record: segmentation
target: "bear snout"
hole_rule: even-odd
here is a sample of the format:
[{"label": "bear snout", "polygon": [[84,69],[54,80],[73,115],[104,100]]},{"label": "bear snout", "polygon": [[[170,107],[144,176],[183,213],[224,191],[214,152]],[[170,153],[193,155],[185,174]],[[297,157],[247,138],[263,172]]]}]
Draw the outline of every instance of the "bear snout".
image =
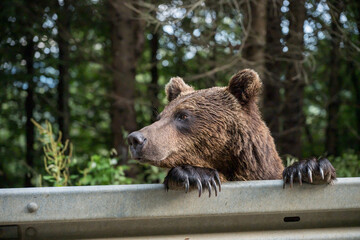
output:
[{"label": "bear snout", "polygon": [[131,154],[133,158],[138,159],[140,159],[142,154],[142,150],[147,140],[141,132],[137,131],[135,131],[128,135],[127,140],[130,147]]}]

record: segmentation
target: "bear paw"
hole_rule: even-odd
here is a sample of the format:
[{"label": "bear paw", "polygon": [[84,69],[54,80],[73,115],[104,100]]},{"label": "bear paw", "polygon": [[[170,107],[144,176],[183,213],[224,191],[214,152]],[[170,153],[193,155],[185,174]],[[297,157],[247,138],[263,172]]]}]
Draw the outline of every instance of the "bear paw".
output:
[{"label": "bear paw", "polygon": [[336,172],[334,168],[328,159],[323,158],[317,161],[314,159],[305,160],[297,162],[286,168],[283,173],[283,188],[285,188],[286,183],[289,183],[291,189],[293,186],[293,182],[297,180],[301,186],[303,181],[309,183],[315,184],[319,184],[332,183],[332,181],[336,179]]},{"label": "bear paw", "polygon": [[199,193],[199,198],[203,192],[203,188],[207,188],[209,192],[209,197],[211,197],[212,187],[214,188],[216,197],[218,192],[217,187],[219,188],[219,193],[221,190],[221,182],[217,170],[212,169],[208,168],[204,168],[191,166],[178,166],[180,167],[175,167],[170,170],[167,175],[164,181],[164,184],[167,191],[170,189],[178,190],[180,188],[185,188],[185,194],[192,188],[197,188]]}]

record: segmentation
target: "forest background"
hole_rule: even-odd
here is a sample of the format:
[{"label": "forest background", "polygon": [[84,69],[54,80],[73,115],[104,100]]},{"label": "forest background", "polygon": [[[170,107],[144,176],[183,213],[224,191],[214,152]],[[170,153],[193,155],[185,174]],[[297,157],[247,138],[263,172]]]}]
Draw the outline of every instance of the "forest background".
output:
[{"label": "forest background", "polygon": [[[339,177],[360,176],[360,7],[360,1],[310,0],[199,0],[195,1],[107,0],[61,0],[57,1],[1,0],[0,8],[0,187],[47,186],[142,183],[161,182],[166,171],[147,165],[141,165],[130,159],[125,137],[129,133],[153,122],[166,103],[163,88],[172,76],[181,76],[189,84],[198,89],[216,86],[226,86],[231,75],[244,68],[254,68],[260,75],[265,85],[260,103],[263,117],[270,129],[285,165],[301,158],[326,156],[332,161]],[[57,139],[61,131],[62,139]]]}]

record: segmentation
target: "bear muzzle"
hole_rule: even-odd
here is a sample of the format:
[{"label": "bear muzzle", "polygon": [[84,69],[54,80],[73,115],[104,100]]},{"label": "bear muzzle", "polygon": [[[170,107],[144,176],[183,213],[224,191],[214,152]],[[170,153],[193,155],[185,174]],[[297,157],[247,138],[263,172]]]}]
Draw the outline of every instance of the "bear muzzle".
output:
[{"label": "bear muzzle", "polygon": [[127,139],[130,147],[130,151],[133,158],[139,160],[141,160],[142,156],[142,150],[145,145],[147,141],[147,140],[141,132],[137,131],[135,131],[128,135]]}]

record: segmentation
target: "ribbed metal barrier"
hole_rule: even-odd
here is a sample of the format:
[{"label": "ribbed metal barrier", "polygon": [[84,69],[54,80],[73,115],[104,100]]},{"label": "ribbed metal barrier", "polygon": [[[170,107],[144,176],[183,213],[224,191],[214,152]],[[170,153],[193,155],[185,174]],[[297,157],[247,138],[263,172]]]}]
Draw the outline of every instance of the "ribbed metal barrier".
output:
[{"label": "ribbed metal barrier", "polygon": [[294,185],[294,188],[282,189],[282,180],[237,182],[225,183],[218,196],[209,198],[206,193],[199,198],[196,191],[188,193],[173,191],[166,192],[162,184],[72,187],[0,189],[0,239],[92,239],[96,238],[143,239],[277,239],[360,239],[360,178],[340,178],[332,185]]}]

